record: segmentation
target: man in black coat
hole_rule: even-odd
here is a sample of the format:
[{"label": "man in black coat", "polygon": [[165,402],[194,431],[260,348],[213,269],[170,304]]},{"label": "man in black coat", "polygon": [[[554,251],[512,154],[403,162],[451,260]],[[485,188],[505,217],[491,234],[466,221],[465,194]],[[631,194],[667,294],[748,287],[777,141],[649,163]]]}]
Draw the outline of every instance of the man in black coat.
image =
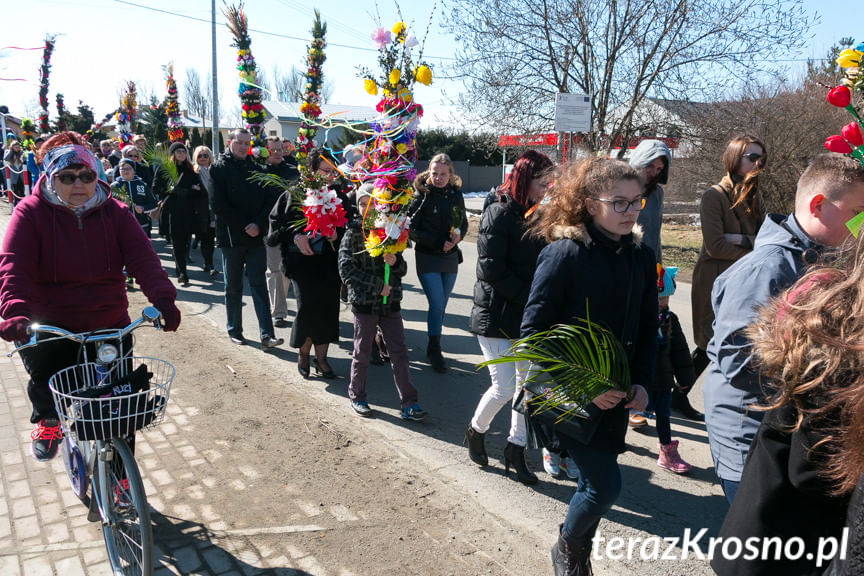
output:
[{"label": "man in black coat", "polygon": [[250,286],[255,310],[259,325],[262,349],[269,349],[281,345],[284,339],[275,338],[266,281],[266,253],[263,239],[267,231],[269,213],[275,202],[275,195],[265,188],[248,180],[258,169],[248,155],[252,135],[245,129],[236,129],[231,133],[227,152],[221,156],[210,172],[213,183],[213,194],[211,208],[216,220],[217,243],[222,251],[225,280],[225,297],[228,335],[233,343],[245,344],[242,328],[242,303],[244,270]]}]

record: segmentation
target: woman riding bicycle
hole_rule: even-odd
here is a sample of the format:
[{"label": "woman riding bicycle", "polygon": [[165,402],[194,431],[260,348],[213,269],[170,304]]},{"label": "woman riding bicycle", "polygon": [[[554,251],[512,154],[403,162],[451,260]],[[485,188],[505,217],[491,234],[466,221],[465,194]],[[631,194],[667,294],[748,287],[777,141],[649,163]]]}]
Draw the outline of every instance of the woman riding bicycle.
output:
[{"label": "woman riding bicycle", "polygon": [[[180,312],[175,305],[176,291],[144,231],[126,206],[112,198],[108,184],[97,179],[98,161],[76,132],[62,132],[48,139],[38,151],[45,170],[35,185],[35,192],[20,202],[9,222],[0,253],[0,335],[6,341],[24,341],[29,338],[28,327],[34,322],[53,325],[74,332],[123,327],[130,323],[124,269],[139,282],[144,294],[162,314],[165,330],[174,332],[180,324]],[[32,435],[32,453],[37,460],[44,461],[54,457],[62,437],[48,382],[52,374],[79,362],[79,345],[68,340],[55,340],[20,352],[29,376],[28,393],[33,409],[30,421],[36,425]]]}]

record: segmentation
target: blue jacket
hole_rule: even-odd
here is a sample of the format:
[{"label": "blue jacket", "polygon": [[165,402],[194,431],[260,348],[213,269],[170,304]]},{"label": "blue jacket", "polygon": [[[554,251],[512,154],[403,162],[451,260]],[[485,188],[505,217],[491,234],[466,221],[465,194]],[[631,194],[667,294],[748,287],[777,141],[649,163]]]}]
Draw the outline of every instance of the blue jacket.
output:
[{"label": "blue jacket", "polygon": [[[521,336],[525,337],[563,323],[572,323],[575,318],[587,318],[607,328],[620,339],[629,355],[631,383],[642,385],[650,393],[654,386],[658,342],[657,337],[658,303],[656,281],[656,266],[653,251],[641,244],[641,229],[637,228],[618,242],[611,240],[590,224],[567,227],[558,231],[558,239],[546,246],[540,253],[522,320]],[[628,413],[623,400],[616,407],[605,412],[589,447],[598,450],[616,453],[623,453]],[[574,440],[559,435],[559,448],[578,447]],[[625,310],[629,298],[629,313]]]},{"label": "blue jacket", "polygon": [[756,319],[760,308],[802,276],[807,266],[805,256],[811,263],[823,248],[808,238],[801,229],[793,216],[768,214],[755,240],[754,250],[742,258],[718,277],[714,284],[711,297],[715,317],[713,336],[707,347],[707,354],[711,361],[703,386],[706,422],[710,447],[718,476],[728,481],[739,481],[750,446],[765,412],[748,410],[748,406],[762,402],[765,398],[758,374],[751,367],[751,343],[742,332]]}]

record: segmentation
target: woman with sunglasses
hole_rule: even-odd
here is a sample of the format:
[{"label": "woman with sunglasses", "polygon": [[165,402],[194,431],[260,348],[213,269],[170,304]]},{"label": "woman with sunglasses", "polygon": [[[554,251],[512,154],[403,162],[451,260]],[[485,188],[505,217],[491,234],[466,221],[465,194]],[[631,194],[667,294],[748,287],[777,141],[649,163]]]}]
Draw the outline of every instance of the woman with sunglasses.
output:
[{"label": "woman with sunglasses", "polygon": [[198,221],[198,230],[202,256],[204,263],[204,270],[212,279],[217,276],[218,272],[213,266],[213,259],[215,248],[215,217],[209,209],[209,198],[212,197],[213,183],[209,170],[213,162],[213,152],[206,146],[199,146],[194,149],[192,162],[206,194],[200,196],[196,204],[196,213]]},{"label": "woman with sunglasses", "polygon": [[[97,329],[122,327],[129,324],[124,268],[139,281],[142,291],[162,314],[166,330],[176,330],[180,322],[180,313],[174,303],[176,292],[143,230],[128,208],[112,198],[107,183],[97,179],[98,160],[85,146],[80,134],[63,132],[49,138],[39,150],[45,171],[35,184],[35,192],[20,202],[10,219],[0,252],[0,335],[6,341],[27,341],[29,324],[36,322],[57,326],[78,333]],[[28,393],[32,406],[31,422],[37,425],[32,435],[32,451],[36,460],[50,460],[55,454],[62,438],[54,405],[48,386],[50,375],[77,362],[79,345],[67,340],[59,340],[20,352],[30,378]]]},{"label": "woman with sunglasses", "polygon": [[[703,241],[699,256],[694,268],[691,295],[692,317],[696,349],[693,354],[695,372],[697,376],[706,368],[709,362],[705,350],[713,334],[714,315],[711,304],[711,293],[715,279],[736,261],[752,250],[755,237],[765,216],[759,191],[759,176],[767,161],[767,152],[763,143],[754,136],[745,134],[733,138],[728,144],[722,158],[725,175],[720,182],[703,193],[700,206],[700,218]],[[677,408],[681,401],[679,393],[673,396],[673,408]]]},{"label": "woman with sunglasses", "polygon": [[163,211],[168,210],[168,229],[171,239],[178,282],[183,285],[188,285],[189,281],[187,270],[187,257],[192,234],[198,230],[198,218],[196,210],[202,198],[206,199],[206,193],[202,187],[200,179],[190,161],[187,148],[181,142],[173,142],[168,149],[171,161],[176,165],[178,178],[172,185],[166,176],[159,170],[154,178],[153,190],[163,202]]}]

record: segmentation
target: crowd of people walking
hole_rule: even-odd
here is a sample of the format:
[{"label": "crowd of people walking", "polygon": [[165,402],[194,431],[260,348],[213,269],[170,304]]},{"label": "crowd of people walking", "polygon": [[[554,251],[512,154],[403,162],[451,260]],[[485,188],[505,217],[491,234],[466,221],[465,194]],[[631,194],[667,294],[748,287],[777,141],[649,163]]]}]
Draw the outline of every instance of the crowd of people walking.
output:
[{"label": "crowd of people walking", "polygon": [[[729,141],[722,160],[723,178],[701,195],[700,218],[703,242],[692,280],[693,353],[669,300],[676,288],[676,268],[664,265],[661,235],[665,186],[671,171],[672,153],[661,140],[642,141],[626,161],[593,157],[558,166],[541,152],[529,151],[518,157],[505,181],[488,196],[479,223],[473,305],[468,324],[486,361],[505,360],[519,340],[586,318],[616,338],[631,381],[628,391],[612,386],[588,402],[586,424],[565,428],[527,411],[522,388],[531,372],[524,362],[488,364],[489,383],[464,431],[467,459],[484,468],[490,466],[485,439],[496,413],[511,406],[503,466],[526,486],[539,482],[526,460],[526,450],[541,449],[545,473],[558,478],[562,473],[578,482],[551,553],[556,575],[590,575],[593,534],[623,490],[617,456],[626,450],[626,430],[656,420],[658,467],[682,475],[690,470],[672,433],[671,409],[696,422],[704,419],[687,397],[704,371],[705,424],[718,479],[730,506],[721,535],[799,538],[809,547],[856,524],[862,498],[864,415],[859,372],[864,299],[858,294],[864,272],[863,240],[850,240],[851,223],[864,209],[864,167],[837,153],[816,156],[799,180],[791,215],[767,214],[758,186],[769,156],[763,142],[749,134]],[[168,330],[180,324],[175,291],[148,241],[155,228],[171,245],[177,285],[189,285],[193,245],[200,246],[204,281],[218,281],[214,246],[220,247],[227,336],[234,345],[248,345],[241,308],[245,281],[250,288],[262,351],[283,345],[274,328],[291,328],[289,345],[297,350],[297,371],[304,378],[339,376],[328,359],[330,345],[338,343],[341,300],[352,307],[354,330],[348,391],[350,409],[363,418],[374,415],[366,390],[370,362],[390,360],[403,420],[425,419],[412,378],[401,307],[407,263],[403,254],[367,254],[364,224],[372,183],[352,182],[337,167],[340,160],[321,149],[310,153],[308,165],[344,207],[348,225],[324,236],[306,230],[302,206],[290,189],[280,193],[252,176],[268,173],[290,183],[299,177],[288,142],[268,137],[266,165],[249,157],[251,134],[234,129],[224,154],[174,141],[167,149],[167,166],[146,162],[147,141],[139,137],[119,153],[105,140],[95,155],[76,133],[63,133],[47,140],[37,155],[43,174],[14,213],[0,253],[0,337],[21,341],[31,320],[47,321],[75,329],[128,322],[127,312],[112,317],[106,303],[126,300],[123,285],[137,283],[163,313]],[[447,154],[437,154],[413,182],[415,193],[408,209],[416,272],[427,302],[425,354],[431,370],[446,375],[445,311],[463,260],[460,245],[469,231],[460,178]],[[55,360],[23,357],[30,376],[34,456],[43,461],[54,456],[59,441],[56,415],[44,398],[48,373],[70,359],[64,350]],[[721,574],[820,574],[809,558],[762,562],[715,557],[711,565]],[[103,280],[104,295],[70,293],[64,289],[80,280],[70,266],[76,262]],[[77,224],[100,253],[82,257],[62,241]],[[9,166],[26,166],[19,144],[11,143],[4,157]],[[856,574],[856,559],[831,565],[834,574]],[[289,322],[287,296],[293,291],[297,312]],[[30,257],[43,246],[51,246],[51,259]],[[106,225],[117,231],[105,245]],[[24,195],[16,179],[6,184]],[[125,213],[111,196],[129,206]]]}]

